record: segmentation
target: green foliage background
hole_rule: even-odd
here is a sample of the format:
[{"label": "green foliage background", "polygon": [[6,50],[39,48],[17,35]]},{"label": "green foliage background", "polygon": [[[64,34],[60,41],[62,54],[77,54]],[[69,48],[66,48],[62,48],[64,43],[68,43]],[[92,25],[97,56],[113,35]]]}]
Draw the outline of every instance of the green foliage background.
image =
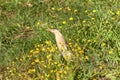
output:
[{"label": "green foliage background", "polygon": [[[120,78],[120,34],[120,0],[0,0],[0,58],[0,79],[5,80],[25,80],[29,79],[34,80],[104,80],[108,79],[113,80],[119,80]],[[69,49],[69,50],[73,52],[75,56],[75,60],[69,64],[62,59],[61,58],[60,53],[57,48],[54,36],[55,35],[45,30],[49,28],[55,28],[59,30],[63,34]]]}]

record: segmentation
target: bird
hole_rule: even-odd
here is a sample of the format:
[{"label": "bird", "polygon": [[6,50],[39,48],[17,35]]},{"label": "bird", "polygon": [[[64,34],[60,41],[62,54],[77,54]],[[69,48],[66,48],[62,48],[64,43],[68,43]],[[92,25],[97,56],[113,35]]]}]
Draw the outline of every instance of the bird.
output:
[{"label": "bird", "polygon": [[66,61],[72,61],[72,59],[73,53],[72,53],[69,51],[68,51],[66,43],[64,39],[64,37],[60,31],[56,29],[48,29],[46,30],[54,34],[55,35],[55,39],[57,44],[57,46],[63,57]]}]

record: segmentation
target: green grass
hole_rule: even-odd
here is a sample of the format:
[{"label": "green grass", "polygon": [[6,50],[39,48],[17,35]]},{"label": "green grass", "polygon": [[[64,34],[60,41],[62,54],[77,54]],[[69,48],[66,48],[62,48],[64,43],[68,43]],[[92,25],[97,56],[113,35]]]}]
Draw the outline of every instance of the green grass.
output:
[{"label": "green grass", "polygon": [[[119,80],[120,78],[120,20],[120,0],[0,0],[0,38],[1,36],[0,43],[0,79],[3,80],[60,80]],[[74,61],[68,64],[61,58],[59,50],[57,48],[55,40],[54,35],[46,30],[48,28],[56,28],[61,31],[68,45],[69,50],[73,52],[75,56]],[[70,20],[71,17],[74,20]]]}]

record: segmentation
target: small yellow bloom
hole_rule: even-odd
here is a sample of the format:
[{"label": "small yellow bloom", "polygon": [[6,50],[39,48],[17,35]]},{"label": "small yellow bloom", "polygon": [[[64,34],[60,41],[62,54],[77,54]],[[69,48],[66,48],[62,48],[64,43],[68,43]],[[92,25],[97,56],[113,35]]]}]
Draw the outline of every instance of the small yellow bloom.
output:
[{"label": "small yellow bloom", "polygon": [[17,75],[20,77],[23,75],[19,74]]},{"label": "small yellow bloom", "polygon": [[87,40],[88,43],[92,41],[91,40]]},{"label": "small yellow bloom", "polygon": [[94,10],[91,12],[95,13],[98,11]]},{"label": "small yellow bloom", "polygon": [[117,11],[116,14],[119,15],[120,15],[120,11]]},{"label": "small yellow bloom", "polygon": [[62,65],[60,64],[56,65],[59,67]]},{"label": "small yellow bloom", "polygon": [[53,47],[51,47],[50,50],[50,52],[55,52],[55,48]]},{"label": "small yellow bloom", "polygon": [[46,68],[48,66],[44,65],[42,65]]},{"label": "small yellow bloom", "polygon": [[37,50],[32,53],[35,55],[39,54],[39,50]]},{"label": "small yellow bloom", "polygon": [[89,59],[88,56],[85,56],[85,59],[88,60]]},{"label": "small yellow bloom", "polygon": [[27,30],[31,29],[29,28],[31,27],[26,27]]},{"label": "small yellow bloom", "polygon": [[22,57],[21,59],[20,57],[20,61],[23,61]]},{"label": "small yellow bloom", "polygon": [[53,43],[50,41],[46,41],[44,42],[48,45],[51,45]]},{"label": "small yellow bloom", "polygon": [[34,65],[35,63],[36,62],[31,62],[31,65]]},{"label": "small yellow bloom", "polygon": [[18,60],[17,56],[15,59]]},{"label": "small yellow bloom", "polygon": [[74,11],[75,14],[78,12],[76,8]]},{"label": "small yellow bloom", "polygon": [[70,11],[71,11],[70,7],[67,7],[67,10]]},{"label": "small yellow bloom", "polygon": [[62,9],[63,8],[58,8],[58,11],[61,11]]},{"label": "small yellow bloom", "polygon": [[84,20],[81,22],[85,23],[87,21]]},{"label": "small yellow bloom", "polygon": [[37,71],[34,69],[30,69],[29,68],[28,73],[35,73]]},{"label": "small yellow bloom", "polygon": [[57,64],[57,62],[54,62],[54,64]]},{"label": "small yellow bloom", "polygon": [[89,12],[87,11],[89,10],[85,10],[85,13]]},{"label": "small yellow bloom", "polygon": [[66,24],[66,21],[61,22],[64,24]]},{"label": "small yellow bloom", "polygon": [[69,20],[72,21],[73,19],[73,17],[70,17]]},{"label": "small yellow bloom", "polygon": [[44,52],[47,50],[43,47],[42,50]]},{"label": "small yellow bloom", "polygon": [[102,69],[103,68],[100,64],[99,68]]},{"label": "small yellow bloom", "polygon": [[47,59],[50,59],[51,55],[49,55],[51,54],[47,55]]},{"label": "small yellow bloom", "polygon": [[39,59],[37,57],[35,60],[36,63],[39,63]]},{"label": "small yellow bloom", "polygon": [[67,74],[67,71],[64,71],[64,74]]},{"label": "small yellow bloom", "polygon": [[39,20],[36,25],[39,26],[41,24],[40,20]]},{"label": "small yellow bloom", "polygon": [[112,11],[110,11],[108,12],[112,15],[116,14]]},{"label": "small yellow bloom", "polygon": [[66,70],[69,70],[70,69],[67,65],[66,68]]},{"label": "small yellow bloom", "polygon": [[7,67],[7,70],[11,68]]},{"label": "small yellow bloom", "polygon": [[84,52],[83,48],[82,50],[79,51],[80,54],[83,54]]},{"label": "small yellow bloom", "polygon": [[55,8],[53,7],[50,9],[55,10]]},{"label": "small yellow bloom", "polygon": [[62,73],[64,71],[60,70],[59,69],[58,73]]},{"label": "small yellow bloom", "polygon": [[34,50],[30,50],[30,53],[33,53]]},{"label": "small yellow bloom", "polygon": [[91,20],[95,20],[95,18],[91,18]]},{"label": "small yellow bloom", "polygon": [[81,50],[81,47],[76,48],[79,50]]},{"label": "small yellow bloom", "polygon": [[36,48],[36,51],[39,51],[39,48]]},{"label": "small yellow bloom", "polygon": [[53,70],[49,71],[52,73],[55,71]]},{"label": "small yellow bloom", "polygon": [[106,46],[106,43],[104,41],[101,45],[102,47]]},{"label": "small yellow bloom", "polygon": [[14,71],[16,71],[16,68],[13,68]]},{"label": "small yellow bloom", "polygon": [[109,52],[109,54],[112,54],[113,53],[113,49],[112,48]]},{"label": "small yellow bloom", "polygon": [[115,18],[113,17],[110,19],[115,20]]},{"label": "small yellow bloom", "polygon": [[50,26],[50,28],[54,28],[54,26]]},{"label": "small yellow bloom", "polygon": [[9,75],[13,76],[15,74],[13,72]]}]

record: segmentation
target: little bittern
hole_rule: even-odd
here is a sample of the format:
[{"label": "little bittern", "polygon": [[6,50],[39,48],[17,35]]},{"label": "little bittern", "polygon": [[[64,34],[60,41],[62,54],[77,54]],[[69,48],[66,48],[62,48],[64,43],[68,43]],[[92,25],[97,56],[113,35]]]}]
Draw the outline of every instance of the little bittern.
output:
[{"label": "little bittern", "polygon": [[63,36],[60,32],[59,30],[55,29],[46,29],[51,32],[55,35],[56,42],[59,50],[62,54],[63,58],[67,61],[69,60],[70,61],[72,57],[73,54],[69,51],[68,50]]}]

